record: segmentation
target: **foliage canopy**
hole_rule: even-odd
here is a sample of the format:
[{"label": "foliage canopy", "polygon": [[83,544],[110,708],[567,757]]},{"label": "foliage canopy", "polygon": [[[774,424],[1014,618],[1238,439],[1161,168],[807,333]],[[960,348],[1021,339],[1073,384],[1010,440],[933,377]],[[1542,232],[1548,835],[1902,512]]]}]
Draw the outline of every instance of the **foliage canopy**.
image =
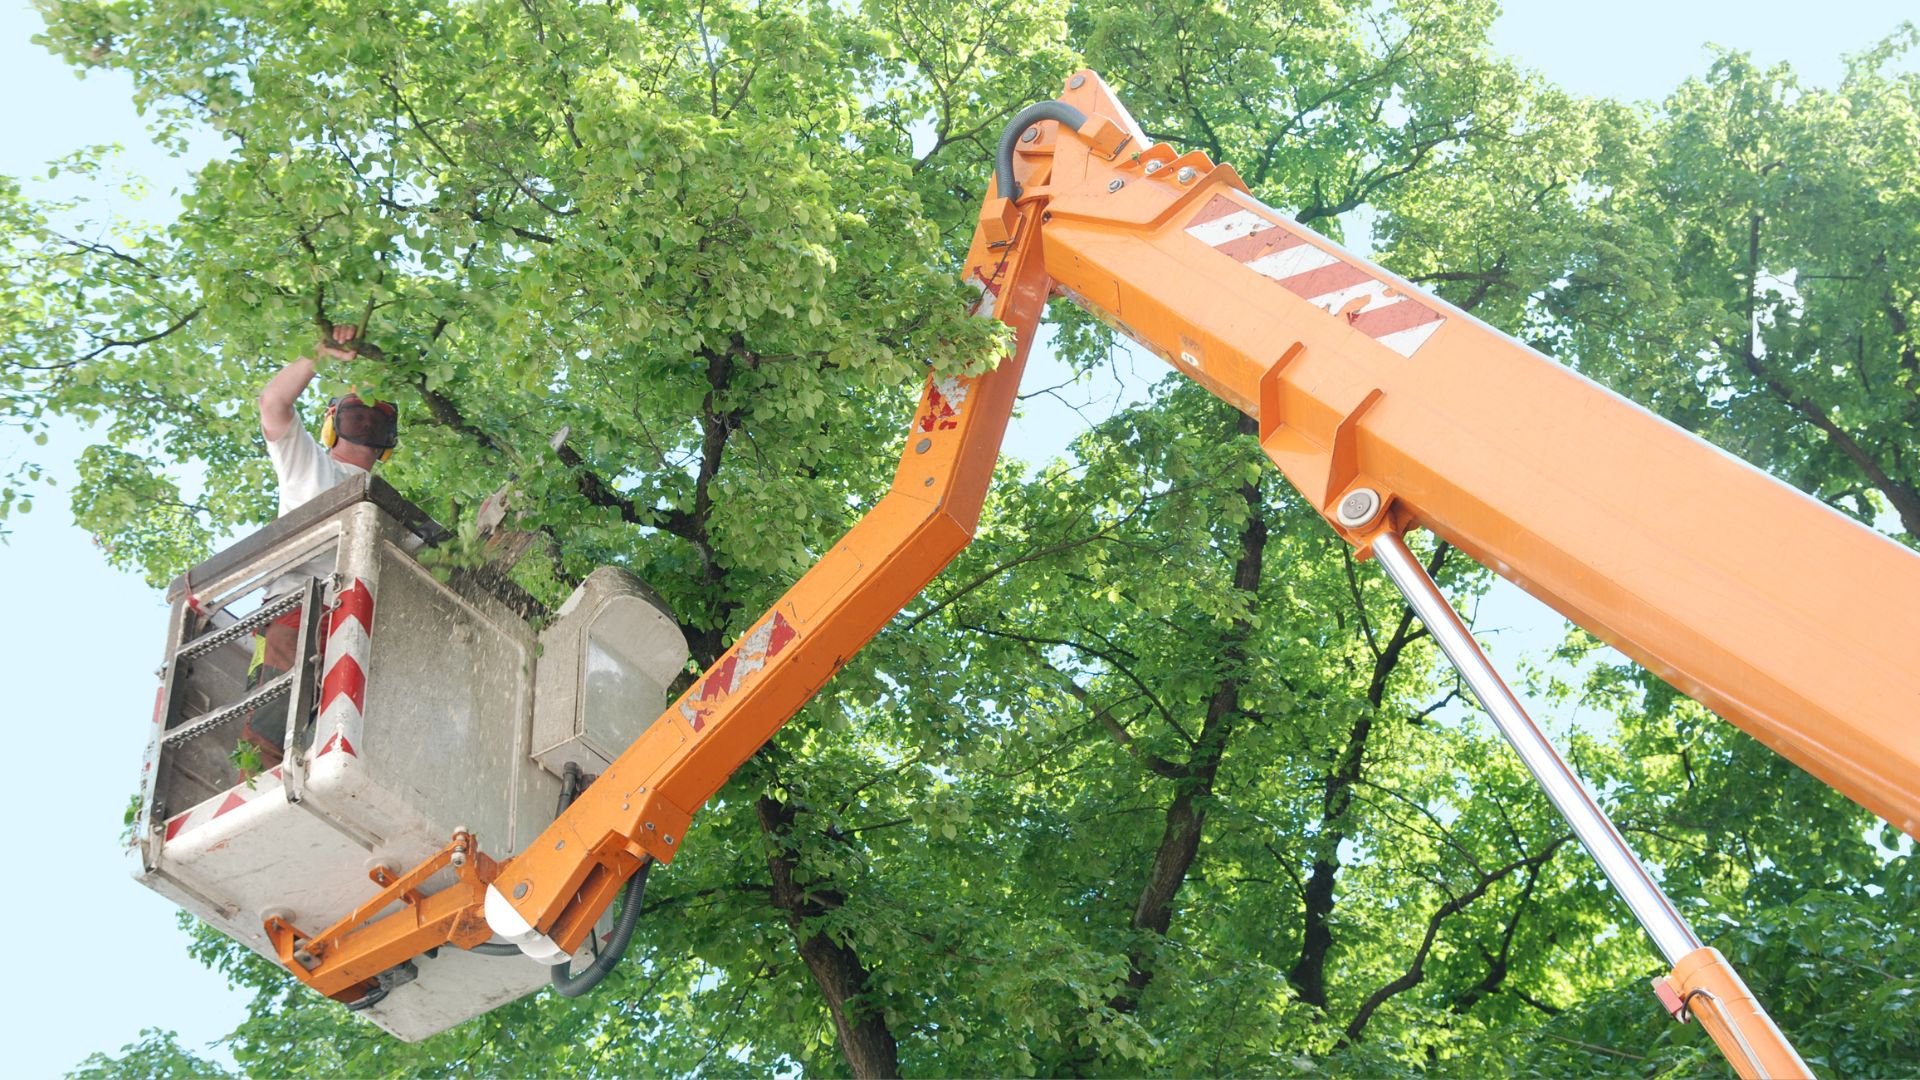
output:
[{"label": "foliage canopy", "polygon": [[[1105,72],[1153,137],[1232,163],[1263,198],[1325,232],[1368,243],[1397,271],[1864,520],[1920,542],[1920,77],[1900,73],[1912,27],[1856,58],[1837,90],[1811,89],[1730,53],[1655,110],[1571,97],[1489,49],[1492,2],[1010,0],[990,7],[911,0],[644,3],[43,0],[47,44],[78,67],[128,70],[161,139],[211,128],[229,152],[197,174],[175,223],[141,230],[0,181],[0,421],[31,436],[57,416],[98,422],[72,506],[112,561],[162,581],[274,507],[252,402],[265,378],[333,323],[365,323],[366,358],[327,377],[401,402],[407,435],[386,476],[448,522],[512,478],[548,545],[516,574],[549,601],[597,564],[622,562],[658,588],[707,663],[881,492],[919,379],[988,362],[997,346],[952,278],[1003,122],[1081,63]],[[1695,1029],[1666,1024],[1643,989],[1657,962],[1502,743],[1460,707],[1415,621],[1269,469],[1238,413],[1172,380],[1087,428],[1067,461],[1004,468],[976,544],[713,801],[653,888],[632,962],[589,999],[528,998],[417,1046],[399,1045],[225,941],[203,935],[195,952],[256,995],[228,1047],[249,1074],[553,1073],[674,1074],[1715,1073],[1717,1054]],[[1669,688],[1576,635],[1537,689],[1611,721],[1566,733],[1578,768],[1819,1069],[1890,1075],[1920,1056],[1914,871],[1889,830]],[[160,1032],[81,1073],[200,1075],[217,1069]],[[1106,330],[1061,310],[1054,347],[1094,378],[1113,353]],[[1481,592],[1487,576],[1455,552],[1424,552],[1456,597]],[[24,510],[37,465],[19,461],[0,506]],[[85,176],[102,158],[85,150],[55,167]]]}]

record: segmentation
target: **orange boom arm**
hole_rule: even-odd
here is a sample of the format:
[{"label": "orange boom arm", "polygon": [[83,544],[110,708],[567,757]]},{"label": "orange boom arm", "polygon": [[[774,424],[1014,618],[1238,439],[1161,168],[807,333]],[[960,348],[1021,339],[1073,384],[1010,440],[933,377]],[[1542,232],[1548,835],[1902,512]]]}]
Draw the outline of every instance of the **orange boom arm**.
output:
[{"label": "orange boom arm", "polygon": [[[1070,138],[1055,145],[1042,248],[1049,276],[1080,303],[1258,421],[1264,448],[1295,487],[1359,548],[1381,530],[1419,525],[1446,539],[1901,830],[1920,836],[1920,556],[1333,244],[1252,198],[1232,169],[1158,146],[1108,162]],[[1361,488],[1376,492],[1388,510],[1358,529],[1342,526],[1336,507]]]},{"label": "orange boom arm", "polygon": [[[499,864],[483,906],[496,931],[506,922],[538,933],[540,947],[573,952],[631,875],[648,859],[670,862],[694,813],[867,642],[971,540],[1010,415],[1024,363],[1049,295],[1031,230],[1015,244],[975,243],[968,261],[969,279],[982,288],[976,314],[1001,319],[1014,328],[1012,350],[992,370],[977,376],[935,376],[925,388],[889,492],[522,853]],[[293,973],[321,993],[353,1001],[376,974],[453,938],[449,932],[410,909],[381,920],[334,927],[311,939],[281,920],[267,926],[287,957],[300,943],[313,958],[312,965],[288,964]]]},{"label": "orange boom arm", "polygon": [[[1321,238],[1254,199],[1231,169],[1148,141],[1096,75],[1080,73],[1061,101],[1032,107],[1008,132],[1031,137],[1005,147],[964,271],[983,290],[980,311],[1012,326],[1015,345],[995,370],[976,377],[934,377],[926,386],[889,493],[518,857],[461,871],[463,901],[446,900],[307,938],[283,922],[270,927],[296,975],[323,993],[352,1000],[375,974],[434,945],[474,941],[479,916],[535,954],[573,951],[628,877],[647,860],[670,861],[698,808],[970,540],[1027,355],[1048,296],[1063,293],[1260,422],[1261,444],[1291,482],[1364,555],[1416,525],[1444,537],[1907,833],[1920,836],[1920,664],[1920,557]],[[1660,989],[1677,1016],[1696,1010],[1745,1076],[1805,1071],[1729,967],[1674,916],[1673,938],[1654,934],[1677,969]]]}]

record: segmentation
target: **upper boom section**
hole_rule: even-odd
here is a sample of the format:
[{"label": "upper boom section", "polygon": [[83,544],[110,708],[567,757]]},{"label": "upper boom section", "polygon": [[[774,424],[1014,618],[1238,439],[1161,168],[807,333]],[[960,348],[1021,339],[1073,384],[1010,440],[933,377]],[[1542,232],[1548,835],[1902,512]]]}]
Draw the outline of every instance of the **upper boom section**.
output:
[{"label": "upper boom section", "polygon": [[[1150,143],[1096,75],[1082,71],[1061,99],[1087,115],[1076,137],[1049,122],[1015,153],[1020,205],[1045,200],[1040,242],[1047,274],[1065,294],[1259,422],[1264,447],[1295,487],[1362,553],[1381,529],[1420,525],[1443,537],[1908,834],[1920,834],[1920,557],[1331,242],[1253,198],[1231,168]],[[1338,524],[1334,507],[1361,487],[1379,492],[1386,509],[1355,529]],[[980,227],[989,238],[1017,220],[1004,199],[988,199]]]}]

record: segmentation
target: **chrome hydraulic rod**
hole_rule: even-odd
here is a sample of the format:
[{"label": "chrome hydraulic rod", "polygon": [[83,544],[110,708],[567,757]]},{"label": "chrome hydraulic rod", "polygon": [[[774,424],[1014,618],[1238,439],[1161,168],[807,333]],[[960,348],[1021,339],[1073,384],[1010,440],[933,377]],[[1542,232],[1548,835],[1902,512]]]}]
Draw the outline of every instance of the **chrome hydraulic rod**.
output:
[{"label": "chrome hydraulic rod", "polygon": [[1397,534],[1387,530],[1372,541],[1373,554],[1502,733],[1671,965],[1700,949],[1701,942],[1573,771],[1513,694],[1431,577]]}]

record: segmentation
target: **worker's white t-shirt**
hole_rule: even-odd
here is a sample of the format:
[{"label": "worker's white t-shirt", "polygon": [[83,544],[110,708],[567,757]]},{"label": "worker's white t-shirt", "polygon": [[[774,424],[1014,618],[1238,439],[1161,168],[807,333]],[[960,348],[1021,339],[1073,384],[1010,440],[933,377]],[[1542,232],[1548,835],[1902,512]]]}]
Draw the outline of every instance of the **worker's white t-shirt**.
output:
[{"label": "worker's white t-shirt", "polygon": [[[278,441],[268,441],[267,449],[279,481],[279,516],[285,516],[327,490],[353,476],[363,474],[368,470],[334,459],[301,424],[294,422]],[[334,572],[336,556],[330,551],[277,578],[269,585],[266,596],[270,599],[303,589],[308,578],[322,578]]]},{"label": "worker's white t-shirt", "polygon": [[279,516],[284,516],[336,485],[351,477],[366,474],[366,469],[334,459],[303,426],[296,422],[290,424],[281,439],[267,442],[268,453],[279,480]]}]

